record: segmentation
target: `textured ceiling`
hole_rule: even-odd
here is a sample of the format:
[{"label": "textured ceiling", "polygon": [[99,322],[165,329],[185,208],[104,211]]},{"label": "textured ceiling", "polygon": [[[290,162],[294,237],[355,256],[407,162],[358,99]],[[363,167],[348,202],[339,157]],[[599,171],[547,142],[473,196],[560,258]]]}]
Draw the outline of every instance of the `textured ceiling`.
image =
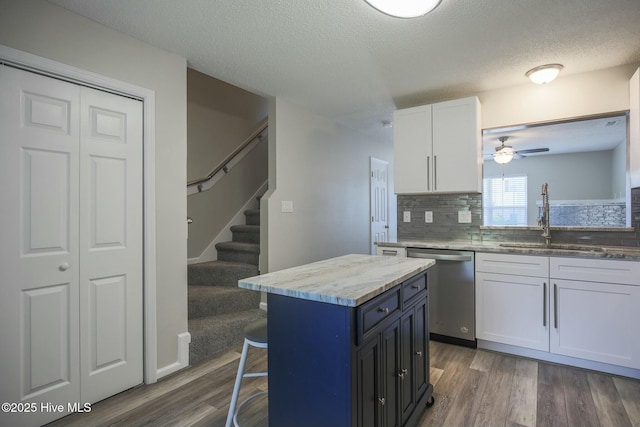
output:
[{"label": "textured ceiling", "polygon": [[424,17],[409,20],[393,18],[380,13],[361,0],[99,0],[49,0],[55,3],[148,43],[186,58],[191,68],[263,96],[278,96],[317,113],[362,130],[379,126],[382,120],[389,120],[394,109],[474,94],[481,91],[525,83],[526,70],[545,63],[563,63],[566,75],[640,62],[640,0],[443,0],[439,7]]}]

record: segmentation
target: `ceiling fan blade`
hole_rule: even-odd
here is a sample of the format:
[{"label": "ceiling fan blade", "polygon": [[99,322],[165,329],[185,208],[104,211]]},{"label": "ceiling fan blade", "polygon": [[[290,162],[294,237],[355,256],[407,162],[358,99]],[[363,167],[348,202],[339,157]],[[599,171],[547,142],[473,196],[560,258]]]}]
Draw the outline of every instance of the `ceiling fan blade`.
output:
[{"label": "ceiling fan blade", "polygon": [[517,152],[520,154],[527,154],[544,152],[548,152],[549,150],[549,148],[537,148],[533,149],[529,149],[519,150]]},{"label": "ceiling fan blade", "polygon": [[513,157],[514,161],[515,160],[521,159],[527,157],[521,154],[519,153],[521,152],[514,152]]}]

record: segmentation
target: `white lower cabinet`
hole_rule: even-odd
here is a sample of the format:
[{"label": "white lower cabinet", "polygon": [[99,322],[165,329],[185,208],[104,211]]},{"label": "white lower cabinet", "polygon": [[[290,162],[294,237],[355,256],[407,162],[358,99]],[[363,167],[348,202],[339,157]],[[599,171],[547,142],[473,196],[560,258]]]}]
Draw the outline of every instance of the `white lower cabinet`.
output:
[{"label": "white lower cabinet", "polygon": [[[554,354],[636,369],[640,369],[640,342],[637,329],[640,325],[640,262],[612,260],[538,256],[476,253],[476,323],[478,339],[536,350],[547,351]],[[500,270],[509,274],[499,274]]]},{"label": "white lower cabinet", "polygon": [[[549,351],[548,304],[548,257],[476,253],[476,322],[477,338],[495,342],[544,351]],[[510,274],[502,274],[498,272],[507,272]]]},{"label": "white lower cabinet", "polygon": [[477,338],[495,342],[539,350],[548,351],[549,346],[545,296],[547,291],[547,284],[544,278],[485,273],[480,272],[476,274],[476,302],[477,306],[476,315]]},{"label": "white lower cabinet", "polygon": [[552,291],[550,303],[551,308],[550,349],[553,353],[621,366],[640,369],[640,341],[637,337],[640,324],[640,276],[639,263],[626,261],[615,261],[562,258],[550,258]]}]

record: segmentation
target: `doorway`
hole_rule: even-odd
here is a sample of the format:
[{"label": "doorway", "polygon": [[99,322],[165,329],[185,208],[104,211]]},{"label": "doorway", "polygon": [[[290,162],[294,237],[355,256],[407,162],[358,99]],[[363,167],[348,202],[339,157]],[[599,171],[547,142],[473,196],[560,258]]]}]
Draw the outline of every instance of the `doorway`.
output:
[{"label": "doorway", "polygon": [[388,195],[389,194],[388,187],[388,162],[371,157],[370,160],[370,214],[371,218],[370,233],[370,254],[376,255],[376,247],[375,242],[385,242],[389,240]]}]

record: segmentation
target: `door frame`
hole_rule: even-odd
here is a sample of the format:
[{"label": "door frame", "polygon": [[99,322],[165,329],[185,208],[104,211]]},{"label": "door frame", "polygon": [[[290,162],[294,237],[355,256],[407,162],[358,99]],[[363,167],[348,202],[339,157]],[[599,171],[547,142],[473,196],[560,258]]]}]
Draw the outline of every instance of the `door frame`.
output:
[{"label": "door frame", "polygon": [[76,84],[139,100],[143,102],[143,270],[143,379],[146,384],[154,383],[158,380],[157,359],[157,326],[156,303],[156,237],[155,233],[156,223],[155,194],[155,91],[121,81],[15,49],[0,44],[0,63],[28,71]]}]

